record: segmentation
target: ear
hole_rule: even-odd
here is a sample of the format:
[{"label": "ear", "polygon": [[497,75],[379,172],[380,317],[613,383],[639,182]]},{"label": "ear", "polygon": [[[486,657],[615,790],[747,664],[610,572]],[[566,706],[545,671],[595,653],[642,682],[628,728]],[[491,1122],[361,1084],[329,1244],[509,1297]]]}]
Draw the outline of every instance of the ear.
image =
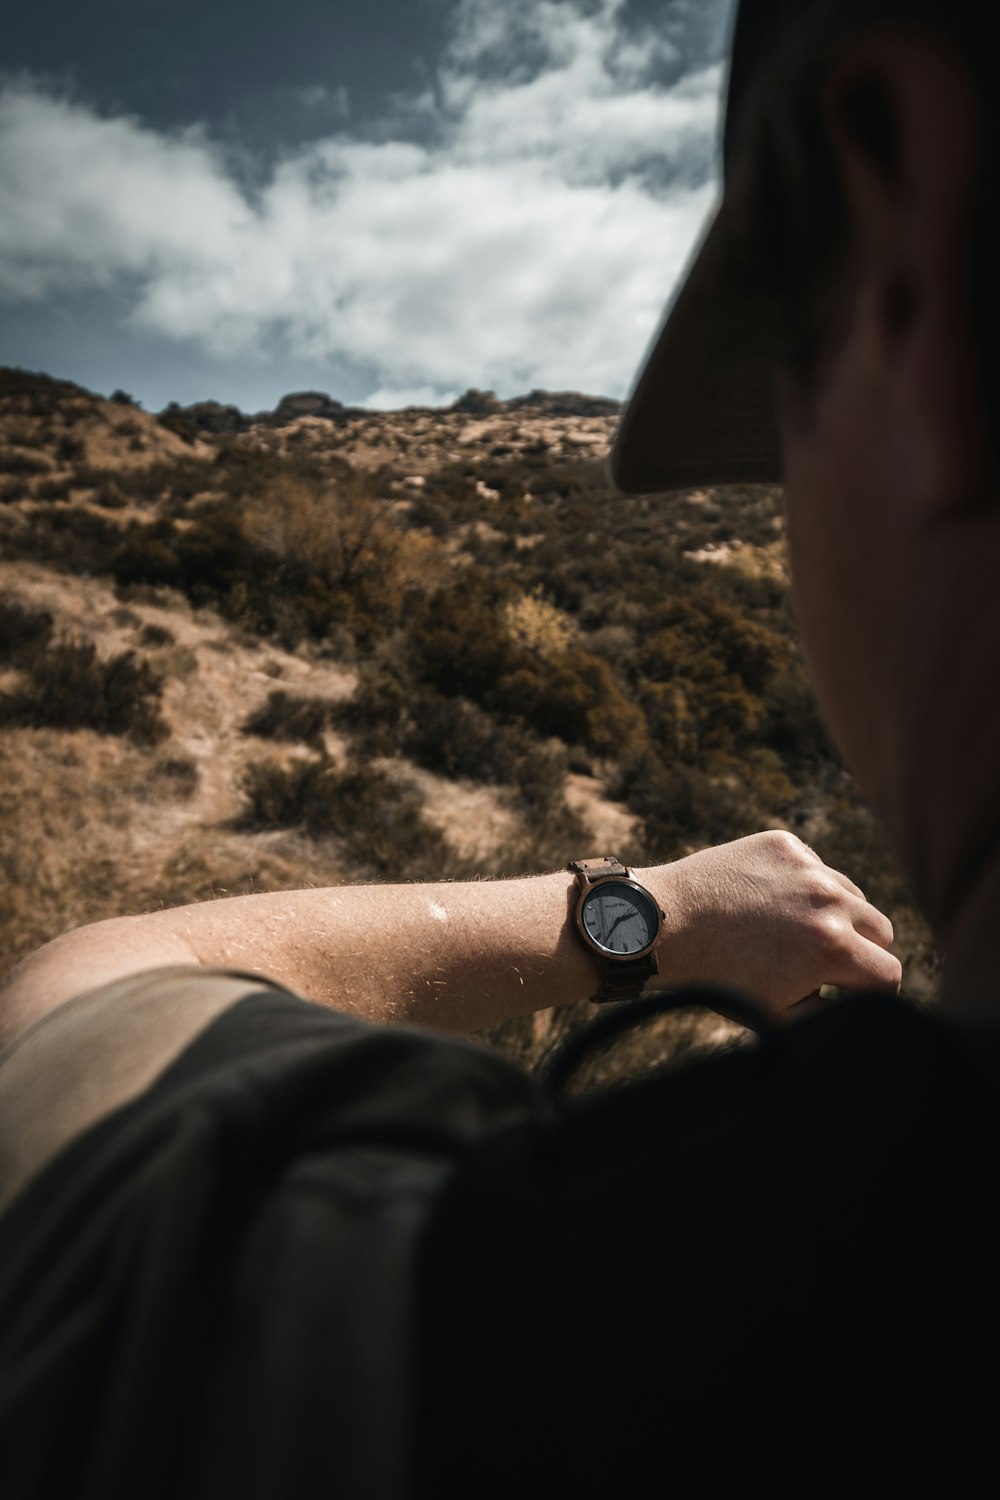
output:
[{"label": "ear", "polygon": [[[914,24],[870,28],[851,41],[828,77],[823,100],[824,120],[844,188],[850,220],[856,282],[852,335],[861,338],[870,375],[894,380],[917,431],[927,419],[948,429],[950,454],[935,454],[942,463],[954,465],[956,448],[970,461],[980,446],[968,425],[984,419],[969,294],[973,219],[979,175],[982,134],[975,87],[955,49],[939,33]],[[951,492],[959,475],[950,467]]]},{"label": "ear", "polygon": [[881,275],[885,283],[880,307],[887,341],[904,335],[919,306],[956,282],[952,272],[964,264],[968,252],[980,130],[973,86],[956,52],[940,35],[915,26],[876,28],[854,40],[832,71],[825,90],[824,111],[831,144],[841,172],[859,250],[870,259],[868,275]]}]

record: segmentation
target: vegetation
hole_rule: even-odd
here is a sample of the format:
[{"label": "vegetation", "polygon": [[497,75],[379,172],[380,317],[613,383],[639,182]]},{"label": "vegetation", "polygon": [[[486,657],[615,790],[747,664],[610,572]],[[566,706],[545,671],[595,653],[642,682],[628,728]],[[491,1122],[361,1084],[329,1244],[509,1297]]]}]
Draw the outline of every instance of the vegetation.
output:
[{"label": "vegetation", "polygon": [[[70,638],[58,640],[33,654],[23,684],[0,699],[0,723],[70,729],[85,728],[112,735],[128,735],[137,745],[154,746],[170,735],[157,701],[162,691],[162,679],[147,663],[128,650],[102,662],[92,641]],[[27,647],[22,645],[19,655],[26,659]]]},{"label": "vegetation", "polygon": [[[278,652],[354,674],[354,693],[321,694],[292,683],[241,699],[233,730],[242,770],[232,786],[238,819],[204,829],[192,851],[175,850],[143,888],[108,870],[90,908],[32,886],[32,909],[106,915],[99,901],[201,899],[215,891],[319,881],[509,874],[551,868],[592,847],[592,834],[566,799],[571,775],[583,776],[634,815],[634,832],[613,851],[630,862],[667,859],[771,825],[792,828],[892,914],[913,974],[924,984],[936,961],[896,870],[821,724],[800,658],[788,595],[779,493],[757,485],[629,499],[611,493],[601,459],[581,455],[564,426],[519,412],[473,445],[463,443],[461,421],[417,414],[211,436],[177,413],[151,418],[122,393],[112,406],[65,382],[0,370],[0,545],[3,557],[114,589],[128,649],[110,651],[23,600],[0,601],[0,716],[8,739],[87,727],[116,742],[114,770],[137,803],[201,807],[222,776],[175,739],[161,709],[164,692],[201,692],[207,668],[183,621],[210,617],[241,652]],[[483,857],[459,856],[431,814],[436,776],[492,796],[512,827]],[[12,955],[38,934],[13,903],[0,911]],[[83,773],[68,762],[52,776],[78,793]],[[248,736],[273,742],[270,758],[246,760]],[[0,798],[0,849],[19,812]],[[91,441],[98,420],[122,461]],[[515,1050],[526,1043],[515,1026],[498,1039]],[[142,611],[173,608],[170,626]],[[19,862],[15,881],[42,880]]]},{"label": "vegetation", "polygon": [[350,863],[389,879],[438,879],[454,863],[441,833],[425,820],[420,796],[376,768],[359,766],[340,771],[323,756],[316,760],[298,761],[287,767],[273,761],[253,762],[247,767],[241,784],[247,800],[246,821],[254,828],[297,827],[312,839],[335,839],[341,844]]},{"label": "vegetation", "polygon": [[242,727],[244,733],[281,740],[313,743],[321,741],[323,731],[330,717],[330,705],[320,700],[290,695],[282,690],[271,691],[266,703],[248,717]]}]

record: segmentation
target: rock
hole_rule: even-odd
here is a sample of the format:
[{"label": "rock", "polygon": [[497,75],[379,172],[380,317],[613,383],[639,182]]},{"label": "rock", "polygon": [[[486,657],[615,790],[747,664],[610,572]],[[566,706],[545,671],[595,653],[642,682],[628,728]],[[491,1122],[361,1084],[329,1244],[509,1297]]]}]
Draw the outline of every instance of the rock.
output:
[{"label": "rock", "polygon": [[610,398],[590,396],[574,392],[551,392],[540,390],[534,390],[527,395],[513,398],[505,403],[505,409],[511,412],[522,411],[551,416],[614,416],[621,410],[621,403]]},{"label": "rock", "polygon": [[345,414],[345,405],[323,392],[306,391],[288,394],[282,397],[270,418],[273,425],[283,425],[303,417],[317,417],[329,420],[340,420]]},{"label": "rock", "polygon": [[240,433],[249,430],[253,419],[242,412],[234,405],[225,405],[213,400],[208,400],[183,406],[176,402],[170,402],[158,417],[167,419],[168,423],[179,420],[189,423],[194,428],[216,434],[227,434]]},{"label": "rock", "polygon": [[490,415],[502,412],[504,408],[504,403],[500,401],[493,391],[481,391],[471,387],[451,405],[450,411],[473,415]]}]

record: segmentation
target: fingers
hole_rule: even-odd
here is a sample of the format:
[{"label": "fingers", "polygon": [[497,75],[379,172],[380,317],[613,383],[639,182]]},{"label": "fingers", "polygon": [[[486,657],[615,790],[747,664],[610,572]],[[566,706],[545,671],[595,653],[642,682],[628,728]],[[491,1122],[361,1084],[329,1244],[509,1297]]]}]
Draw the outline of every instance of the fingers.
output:
[{"label": "fingers", "polygon": [[862,898],[852,912],[852,924],[858,934],[884,949],[888,949],[893,942],[894,934],[892,923],[883,913]]},{"label": "fingers", "polygon": [[875,990],[898,995],[901,986],[902,968],[899,960],[879,944],[857,935],[855,941],[844,946],[839,955],[831,955],[829,970],[825,983],[852,990]]},{"label": "fingers", "polygon": [[863,901],[867,900],[863,891],[846,876],[840,872],[828,866],[824,866],[828,875],[840,885],[847,892],[859,898]]}]

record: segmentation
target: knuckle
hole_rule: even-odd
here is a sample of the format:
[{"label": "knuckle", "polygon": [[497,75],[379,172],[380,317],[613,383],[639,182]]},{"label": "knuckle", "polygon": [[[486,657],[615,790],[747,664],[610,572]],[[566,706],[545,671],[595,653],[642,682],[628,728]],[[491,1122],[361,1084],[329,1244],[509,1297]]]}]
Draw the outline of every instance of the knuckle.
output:
[{"label": "knuckle", "polygon": [[838,918],[830,915],[814,918],[811,928],[811,934],[814,947],[822,958],[832,958],[841,954],[845,947],[847,936],[844,923]]},{"label": "knuckle", "polygon": [[759,838],[764,841],[765,845],[778,854],[782,854],[788,857],[797,857],[807,853],[805,846],[799,838],[788,830],[780,829],[770,829],[760,834]]},{"label": "knuckle", "polygon": [[823,868],[818,868],[812,876],[809,891],[810,904],[817,910],[838,909],[844,905],[845,892],[832,875]]}]

